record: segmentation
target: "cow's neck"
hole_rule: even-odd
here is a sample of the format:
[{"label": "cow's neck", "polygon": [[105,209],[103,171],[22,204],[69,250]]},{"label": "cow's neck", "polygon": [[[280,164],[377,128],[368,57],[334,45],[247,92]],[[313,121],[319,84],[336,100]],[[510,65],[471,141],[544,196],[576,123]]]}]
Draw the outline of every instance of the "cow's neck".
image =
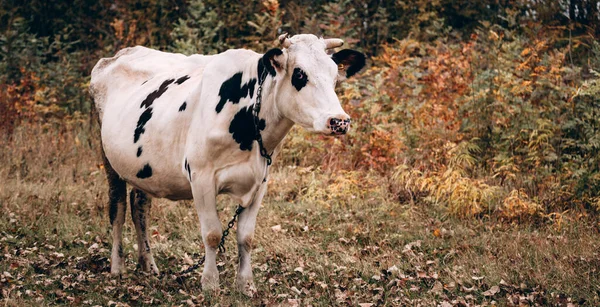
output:
[{"label": "cow's neck", "polygon": [[264,145],[268,153],[271,154],[276,150],[292,127],[294,123],[290,120],[280,114],[276,105],[276,90],[273,78],[267,77],[264,83],[262,93],[261,111],[259,115],[260,118],[265,120],[265,129],[261,133]]}]

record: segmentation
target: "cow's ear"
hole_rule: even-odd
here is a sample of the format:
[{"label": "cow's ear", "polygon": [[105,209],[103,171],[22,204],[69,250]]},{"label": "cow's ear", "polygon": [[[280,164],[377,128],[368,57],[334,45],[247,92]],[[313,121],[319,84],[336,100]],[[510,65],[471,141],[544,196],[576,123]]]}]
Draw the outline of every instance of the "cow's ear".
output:
[{"label": "cow's ear", "polygon": [[366,58],[364,54],[360,52],[353,50],[348,49],[344,49],[340,51],[335,53],[331,56],[333,60],[338,66],[338,70],[339,74],[342,79],[348,78],[354,75],[364,67],[366,63]]},{"label": "cow's ear", "polygon": [[282,73],[285,67],[286,56],[282,50],[278,48],[273,48],[268,51],[263,55],[262,62],[267,71],[270,75],[275,76],[278,72]]}]

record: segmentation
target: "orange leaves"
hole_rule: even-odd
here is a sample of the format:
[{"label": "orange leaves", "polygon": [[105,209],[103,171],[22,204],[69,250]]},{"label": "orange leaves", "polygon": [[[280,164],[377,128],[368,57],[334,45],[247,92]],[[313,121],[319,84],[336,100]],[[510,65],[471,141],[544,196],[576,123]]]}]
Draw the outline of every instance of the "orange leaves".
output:
[{"label": "orange leaves", "polygon": [[[426,200],[443,206],[452,214],[465,217],[492,214],[511,220],[537,216],[539,212],[573,197],[576,188],[595,196],[600,181],[599,176],[573,178],[585,167],[566,164],[565,152],[578,159],[588,159],[583,151],[596,153],[600,143],[594,135],[598,128],[596,100],[586,98],[585,103],[574,103],[582,92],[579,68],[566,64],[569,50],[555,44],[558,38],[550,35],[527,36],[497,25],[491,25],[476,30],[470,40],[457,42],[448,38],[420,42],[407,38],[382,47],[383,52],[374,59],[374,65],[358,78],[349,80],[340,89],[343,107],[354,120],[350,136],[335,141],[323,139],[320,145],[312,143],[312,153],[320,159],[322,168],[329,171],[344,168],[372,169],[389,176],[393,167],[396,186],[412,195],[427,195]],[[581,120],[578,108],[593,108],[588,119]]]},{"label": "orange leaves", "polygon": [[278,0],[266,0],[262,1],[262,4],[267,10],[271,15],[275,15],[276,13],[279,9],[280,5]]},{"label": "orange leaves", "polygon": [[121,46],[125,46],[142,45],[146,43],[147,39],[145,35],[141,35],[138,30],[138,20],[132,18],[128,20],[120,19],[115,18],[110,24],[114,32],[116,38]]},{"label": "orange leaves", "polygon": [[[517,70],[522,71],[529,69],[538,69],[536,73],[540,72],[540,68],[537,68],[540,60],[541,60],[540,55],[546,53],[548,48],[548,42],[545,40],[537,40],[534,42],[534,46],[524,48],[520,55],[523,58],[525,58],[525,60],[517,66]],[[541,70],[545,70],[545,66],[544,68]]]},{"label": "orange leaves", "polygon": [[0,84],[0,138],[5,133],[10,134],[15,126],[23,120],[35,118],[35,111],[34,107],[36,102],[35,92],[39,89],[39,77],[33,72],[29,71],[24,68],[20,68],[21,74],[21,81],[17,84]]},{"label": "orange leaves", "polygon": [[530,200],[528,196],[524,191],[520,190],[512,190],[509,194],[504,200],[500,209],[501,216],[510,220],[521,219],[528,219],[533,217],[542,213],[542,207],[538,204]]},{"label": "orange leaves", "polygon": [[361,160],[361,164],[370,168],[383,172],[387,170],[388,166],[397,164],[397,159],[404,146],[402,144],[395,134],[390,131],[376,129],[372,131],[369,137],[369,142],[361,147],[361,152],[363,157]]},{"label": "orange leaves", "polygon": [[[389,171],[389,165],[397,165],[402,157],[406,157],[407,143],[418,139],[419,145],[414,150],[420,154],[418,160],[425,164],[440,163],[440,140],[461,138],[458,132],[461,122],[459,111],[462,96],[467,95],[472,81],[471,64],[475,42],[471,41],[454,45],[448,45],[441,43],[423,43],[408,38],[383,47],[383,53],[375,59],[380,64],[363,73],[365,80],[353,79],[340,96],[345,100],[354,101],[358,104],[349,104],[345,109],[352,116],[354,134],[351,142],[359,143],[360,154],[353,156],[357,159],[355,165],[384,172]],[[418,138],[411,141],[412,136]]]}]

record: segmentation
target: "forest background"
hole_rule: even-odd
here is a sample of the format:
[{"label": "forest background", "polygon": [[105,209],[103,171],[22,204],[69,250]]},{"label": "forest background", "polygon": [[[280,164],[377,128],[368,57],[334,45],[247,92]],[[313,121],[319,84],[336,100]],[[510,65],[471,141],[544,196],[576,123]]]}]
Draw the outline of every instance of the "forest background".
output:
[{"label": "forest background", "polygon": [[[345,47],[361,50],[369,56],[368,65],[359,76],[340,85],[337,90],[344,109],[353,119],[352,131],[341,139],[316,136],[295,128],[287,138],[276,171],[268,196],[278,202],[311,203],[317,208],[362,209],[388,202],[431,209],[441,220],[454,219],[452,223],[480,223],[562,231],[565,225],[584,225],[597,236],[600,226],[600,53],[600,0],[412,0],[398,1],[364,0],[309,1],[157,0],[136,1],[114,0],[32,1],[3,0],[0,5],[0,141],[1,178],[9,182],[0,195],[6,213],[26,215],[37,208],[14,200],[24,195],[56,204],[66,202],[63,194],[34,194],[35,187],[61,185],[71,175],[72,183],[88,182],[87,175],[101,173],[97,120],[92,116],[92,101],[88,91],[91,69],[100,58],[111,56],[124,47],[142,45],[170,52],[214,54],[232,48],[247,48],[262,52],[275,46],[275,39],[281,32],[314,34],[345,39]],[[101,188],[87,192],[100,214],[106,214],[102,178],[95,183]],[[589,289],[591,296],[581,295],[583,302],[598,300],[599,287]],[[432,227],[434,237],[443,237],[443,228]],[[32,191],[24,193],[22,183],[30,183]],[[592,279],[600,280],[596,269]]]}]

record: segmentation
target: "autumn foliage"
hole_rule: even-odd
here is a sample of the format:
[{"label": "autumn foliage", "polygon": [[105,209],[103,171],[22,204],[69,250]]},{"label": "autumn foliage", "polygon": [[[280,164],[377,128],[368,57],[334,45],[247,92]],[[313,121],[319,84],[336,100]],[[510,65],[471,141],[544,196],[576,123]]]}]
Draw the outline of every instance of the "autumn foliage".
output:
[{"label": "autumn foliage", "polygon": [[[351,133],[341,139],[310,135],[300,129],[294,129],[288,139],[278,167],[297,167],[299,180],[306,180],[307,188],[298,190],[279,189],[286,199],[302,198],[327,205],[332,202],[346,203],[365,195],[364,190],[377,190],[384,197],[443,206],[451,214],[463,217],[493,216],[509,221],[548,221],[570,210],[595,215],[600,208],[600,120],[600,87],[597,9],[585,6],[591,1],[568,1],[567,15],[560,13],[564,8],[537,2],[536,7],[520,1],[457,2],[453,1],[368,1],[366,9],[362,1],[317,1],[310,5],[272,0],[242,4],[234,1],[156,1],[140,5],[130,2],[99,1],[90,6],[79,0],[71,7],[48,3],[46,18],[27,20],[23,16],[35,15],[44,4],[35,2],[29,7],[7,3],[0,10],[5,26],[0,26],[1,71],[0,98],[0,130],[4,139],[9,140],[14,129],[23,125],[64,125],[90,117],[92,104],[87,93],[90,69],[98,58],[111,55],[123,47],[142,44],[169,51],[187,53],[215,53],[231,48],[251,48],[261,52],[272,46],[274,38],[282,31],[297,33],[305,32],[344,39],[348,46],[361,49],[371,56],[369,66],[357,77],[338,86],[338,93],[344,107],[353,120]],[[306,178],[311,171],[329,175],[330,181],[315,183]],[[85,30],[74,24],[86,25]]]}]

